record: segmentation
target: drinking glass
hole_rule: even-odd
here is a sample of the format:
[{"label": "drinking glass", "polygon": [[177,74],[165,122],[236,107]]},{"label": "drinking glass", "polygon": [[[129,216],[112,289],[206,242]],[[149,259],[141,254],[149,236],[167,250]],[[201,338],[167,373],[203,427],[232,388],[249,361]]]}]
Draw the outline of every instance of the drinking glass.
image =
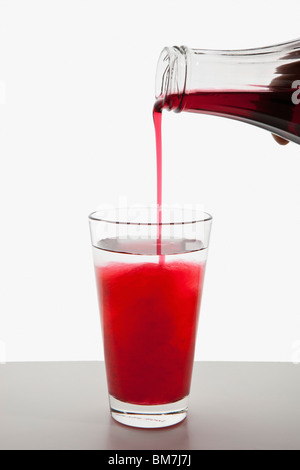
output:
[{"label": "drinking glass", "polygon": [[159,208],[151,207],[101,209],[91,214],[89,219],[103,337],[104,351],[109,398],[112,417],[123,424],[136,427],[157,428],[176,424],[186,417],[193,365],[198,320],[212,219],[210,215],[194,207]]}]

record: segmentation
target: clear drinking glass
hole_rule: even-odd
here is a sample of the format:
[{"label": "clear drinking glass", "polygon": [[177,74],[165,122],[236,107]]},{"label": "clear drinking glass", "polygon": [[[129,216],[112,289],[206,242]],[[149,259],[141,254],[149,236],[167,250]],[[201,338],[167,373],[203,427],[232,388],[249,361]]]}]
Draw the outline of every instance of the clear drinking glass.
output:
[{"label": "clear drinking glass", "polygon": [[101,318],[108,389],[112,416],[115,420],[130,426],[152,428],[170,426],[186,418],[193,364],[198,318],[212,218],[209,214],[193,208],[161,208],[161,223],[157,222],[157,208],[134,207],[102,210],[92,213],[89,218]]}]

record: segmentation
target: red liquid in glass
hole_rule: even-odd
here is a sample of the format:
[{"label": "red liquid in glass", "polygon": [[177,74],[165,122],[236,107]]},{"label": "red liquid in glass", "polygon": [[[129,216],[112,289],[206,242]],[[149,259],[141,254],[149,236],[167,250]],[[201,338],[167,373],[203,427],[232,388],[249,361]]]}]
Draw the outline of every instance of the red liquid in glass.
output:
[{"label": "red liquid in glass", "polygon": [[235,90],[229,91],[196,91],[187,93],[183,95],[171,95],[166,97],[165,101],[159,100],[156,103],[154,109],[158,112],[164,109],[176,109],[179,111],[186,111],[217,115],[235,119],[259,126],[276,134],[277,133],[289,140],[300,143],[300,104],[296,104],[300,94],[291,88],[281,89],[277,91],[274,83],[274,89],[270,86],[269,90],[255,91],[239,91]]},{"label": "red liquid in glass", "polygon": [[166,404],[180,400],[189,394],[193,363],[199,307],[201,298],[205,264],[195,263],[187,263],[183,261],[172,261],[165,264],[155,263],[127,264],[117,263],[102,267],[96,267],[96,272],[102,318],[105,358],[109,392],[114,397],[125,402],[142,405]]}]

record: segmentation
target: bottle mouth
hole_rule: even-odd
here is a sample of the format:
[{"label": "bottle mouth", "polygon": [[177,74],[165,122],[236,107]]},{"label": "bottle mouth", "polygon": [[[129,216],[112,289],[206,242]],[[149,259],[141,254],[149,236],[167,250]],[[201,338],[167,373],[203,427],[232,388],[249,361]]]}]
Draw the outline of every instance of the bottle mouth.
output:
[{"label": "bottle mouth", "polygon": [[[165,47],[162,51],[159,58],[156,71],[156,99],[160,101],[162,107],[166,107],[170,110],[180,110],[180,104],[185,91],[187,76],[187,53],[188,49],[184,46],[179,47],[176,46],[172,47]],[[172,97],[176,98],[176,100],[169,99]]]}]

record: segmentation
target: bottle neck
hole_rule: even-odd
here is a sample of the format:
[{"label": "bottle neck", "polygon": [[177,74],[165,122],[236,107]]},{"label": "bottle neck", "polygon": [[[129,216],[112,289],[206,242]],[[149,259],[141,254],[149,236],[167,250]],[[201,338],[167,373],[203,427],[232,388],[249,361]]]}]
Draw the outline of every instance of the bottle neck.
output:
[{"label": "bottle neck", "polygon": [[160,55],[157,67],[156,76],[156,98],[158,101],[160,108],[167,107],[168,110],[180,111],[180,105],[186,89],[187,81],[188,62],[189,52],[185,46],[179,47],[176,46],[172,47],[165,47]]}]

